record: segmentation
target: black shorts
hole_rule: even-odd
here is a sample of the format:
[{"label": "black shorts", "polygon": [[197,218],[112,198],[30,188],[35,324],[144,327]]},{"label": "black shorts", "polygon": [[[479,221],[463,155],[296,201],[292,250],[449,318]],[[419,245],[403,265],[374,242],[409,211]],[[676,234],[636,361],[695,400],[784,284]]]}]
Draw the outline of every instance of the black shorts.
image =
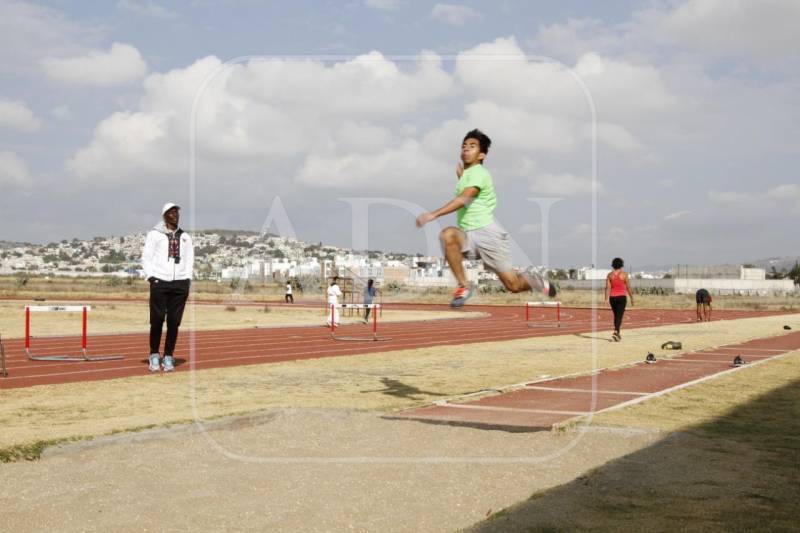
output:
[{"label": "black shorts", "polygon": [[704,300],[708,299],[708,302],[710,305],[711,301],[711,297],[709,292],[705,289],[701,289],[696,292],[696,303],[699,305],[704,303]]}]

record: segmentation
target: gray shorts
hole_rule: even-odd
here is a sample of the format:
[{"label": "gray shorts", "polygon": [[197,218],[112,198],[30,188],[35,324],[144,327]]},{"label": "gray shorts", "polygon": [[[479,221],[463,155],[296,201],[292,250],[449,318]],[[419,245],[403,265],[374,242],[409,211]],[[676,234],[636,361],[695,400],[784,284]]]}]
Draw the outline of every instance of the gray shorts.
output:
[{"label": "gray shorts", "polygon": [[486,269],[497,273],[508,272],[512,270],[509,237],[508,233],[496,222],[492,223],[479,229],[462,232],[465,238],[461,250],[465,258],[473,260],[481,259]]}]

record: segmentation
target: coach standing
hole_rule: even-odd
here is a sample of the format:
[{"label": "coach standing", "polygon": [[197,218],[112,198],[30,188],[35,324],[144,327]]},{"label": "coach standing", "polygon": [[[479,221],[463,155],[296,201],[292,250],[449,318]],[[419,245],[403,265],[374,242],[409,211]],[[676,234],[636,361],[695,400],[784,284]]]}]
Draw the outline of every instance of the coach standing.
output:
[{"label": "coach standing", "polygon": [[162,209],[162,220],[147,234],[142,255],[142,262],[145,275],[150,285],[150,345],[149,368],[150,372],[158,372],[161,367],[159,351],[163,325],[165,317],[167,322],[167,333],[164,347],[163,370],[169,372],[174,370],[174,352],[179,328],[188,296],[193,272],[194,254],[192,240],[189,234],[179,228],[180,207],[173,203],[166,203]]}]

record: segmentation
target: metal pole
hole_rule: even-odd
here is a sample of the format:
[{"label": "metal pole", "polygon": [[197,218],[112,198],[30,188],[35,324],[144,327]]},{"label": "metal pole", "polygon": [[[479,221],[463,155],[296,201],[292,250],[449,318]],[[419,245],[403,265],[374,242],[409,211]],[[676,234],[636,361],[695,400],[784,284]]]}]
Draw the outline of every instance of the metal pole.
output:
[{"label": "metal pole", "polygon": [[82,349],[84,358],[88,357],[87,356],[87,332],[88,314],[87,309],[84,305],[82,312]]},{"label": "metal pole", "polygon": [[30,352],[30,308],[26,306],[25,311],[25,344],[26,352],[29,356]]}]

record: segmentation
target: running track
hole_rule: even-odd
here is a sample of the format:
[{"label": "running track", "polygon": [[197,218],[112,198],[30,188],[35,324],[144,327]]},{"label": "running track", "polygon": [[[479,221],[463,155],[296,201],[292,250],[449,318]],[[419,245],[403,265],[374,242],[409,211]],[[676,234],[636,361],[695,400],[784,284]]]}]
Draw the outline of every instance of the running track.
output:
[{"label": "running track", "polygon": [[[196,369],[204,369],[346,355],[366,354],[384,351],[520,339],[592,332],[592,320],[596,317],[598,330],[607,330],[612,315],[609,310],[594,311],[586,308],[562,308],[562,326],[557,328],[530,328],[525,324],[523,307],[473,305],[466,308],[470,312],[483,312],[489,316],[477,318],[436,320],[379,324],[379,335],[392,338],[386,342],[349,342],[332,340],[328,329],[321,327],[283,327],[189,332],[182,330],[176,351],[177,371],[187,371],[192,361]],[[20,388],[41,385],[109,379],[147,374],[148,333],[91,335],[91,323],[88,350],[90,355],[123,355],[123,360],[100,362],[53,362],[31,361],[25,356],[23,339],[4,340],[8,375],[5,379],[0,376],[0,389]],[[626,312],[623,330],[629,329],[694,322],[695,311],[642,309],[631,309]],[[44,337],[32,339],[32,350],[37,355],[78,354],[80,346],[80,337]],[[714,310],[715,320],[728,320],[787,313]],[[337,328],[337,336],[369,336],[372,328],[359,324]],[[387,304],[386,309],[444,310],[449,308],[442,305]],[[536,309],[531,312],[531,322],[552,323],[553,309]]]}]

